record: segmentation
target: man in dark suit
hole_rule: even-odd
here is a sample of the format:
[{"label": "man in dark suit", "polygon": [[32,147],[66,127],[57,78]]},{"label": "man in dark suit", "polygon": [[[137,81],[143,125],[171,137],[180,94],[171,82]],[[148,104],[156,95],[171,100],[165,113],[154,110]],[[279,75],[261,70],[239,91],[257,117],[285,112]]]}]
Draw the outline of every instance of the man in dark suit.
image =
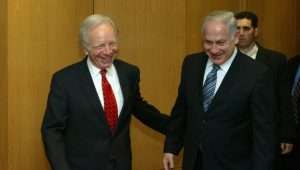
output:
[{"label": "man in dark suit", "polygon": [[300,130],[300,118],[299,120],[300,114],[300,55],[297,55],[289,60],[288,63],[288,71],[289,83],[291,91],[293,104],[294,112],[293,112],[295,116],[297,125],[297,132],[294,149],[293,150],[290,155],[287,155],[286,162],[287,162],[286,166],[287,166],[286,170],[299,170],[300,166],[299,161],[300,163]]},{"label": "man in dark suit", "polygon": [[232,12],[221,11],[217,11],[208,15],[204,20],[202,31],[203,37],[203,48],[205,52],[191,55],[186,57],[183,63],[181,76],[181,80],[175,105],[173,108],[169,125],[167,129],[167,134],[165,144],[163,161],[165,170],[170,170],[174,165],[173,157],[184,147],[183,163],[182,170],[271,170],[273,160],[275,151],[274,116],[274,95],[272,75],[267,67],[251,59],[247,56],[241,53],[236,47],[238,40],[238,36],[236,28],[236,21]]},{"label": "man in dark suit", "polygon": [[87,55],[86,58],[57,72],[53,76],[47,106],[42,127],[42,135],[48,159],[53,170],[131,170],[131,151],[129,131],[129,126],[132,113],[140,120],[147,125],[160,132],[164,132],[168,121],[167,116],[163,115],[154,107],[141,98],[139,87],[139,69],[135,66],[115,58],[118,52],[117,29],[114,23],[109,17],[101,15],[91,15],[84,20],[80,28],[80,37],[81,43]]},{"label": "man in dark suit", "polygon": [[293,147],[293,143],[295,138],[295,121],[291,107],[291,97],[288,85],[287,72],[287,59],[285,55],[276,51],[264,48],[257,43],[256,40],[258,36],[258,19],[255,13],[248,11],[242,11],[234,15],[237,21],[237,27],[239,34],[239,38],[238,47],[241,52],[262,63],[269,67],[273,73],[275,90],[276,102],[275,108],[278,114],[274,116],[276,121],[277,142],[279,146],[278,149],[277,159],[274,169],[284,169],[283,156],[280,154],[284,155],[291,152]]},{"label": "man in dark suit", "polygon": [[256,39],[258,36],[258,19],[256,15],[252,12],[247,11],[243,11],[236,14],[235,17],[237,20],[237,27],[239,34],[239,41],[238,45],[239,49],[243,53],[260,62],[266,65],[271,69],[274,74],[274,82],[276,94],[276,104],[279,115],[276,116],[277,125],[279,138],[281,151],[282,155],[291,152],[293,146],[292,142],[295,136],[295,131],[294,120],[291,107],[290,98],[291,98],[288,85],[287,72],[287,59],[285,55],[276,51],[264,48],[257,43]]}]

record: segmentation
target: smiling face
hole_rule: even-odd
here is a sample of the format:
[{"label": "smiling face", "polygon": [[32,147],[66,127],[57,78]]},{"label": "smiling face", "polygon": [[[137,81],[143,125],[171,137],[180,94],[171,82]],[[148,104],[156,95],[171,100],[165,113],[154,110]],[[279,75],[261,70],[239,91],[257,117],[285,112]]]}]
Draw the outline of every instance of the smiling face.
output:
[{"label": "smiling face", "polygon": [[112,64],[114,59],[118,53],[117,35],[112,26],[108,23],[103,23],[95,27],[90,29],[88,35],[88,46],[86,50],[92,62],[97,68],[101,69],[105,69],[109,68]]},{"label": "smiling face", "polygon": [[220,65],[224,63],[230,58],[233,53],[235,48],[235,44],[236,44],[238,40],[238,36],[237,33],[233,33],[235,34],[233,35],[230,34],[228,26],[223,23],[224,22],[218,21],[210,21],[205,24],[205,26],[203,30],[203,48],[206,53],[214,64],[216,64]]},{"label": "smiling face", "polygon": [[246,49],[252,46],[255,42],[256,38],[258,35],[258,29],[253,27],[250,19],[244,18],[242,19],[237,19],[237,29],[239,33],[239,40],[238,45],[240,49]]}]

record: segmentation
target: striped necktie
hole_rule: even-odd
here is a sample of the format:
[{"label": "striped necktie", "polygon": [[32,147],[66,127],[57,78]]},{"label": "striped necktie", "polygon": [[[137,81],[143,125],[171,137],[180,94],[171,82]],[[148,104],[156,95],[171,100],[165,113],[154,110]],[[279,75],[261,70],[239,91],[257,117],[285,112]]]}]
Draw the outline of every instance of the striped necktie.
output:
[{"label": "striped necktie", "polygon": [[217,72],[220,68],[220,66],[215,64],[213,65],[213,69],[209,72],[207,76],[204,84],[202,94],[203,92],[203,105],[205,113],[207,111],[212,100],[213,99],[216,86],[217,76]]}]

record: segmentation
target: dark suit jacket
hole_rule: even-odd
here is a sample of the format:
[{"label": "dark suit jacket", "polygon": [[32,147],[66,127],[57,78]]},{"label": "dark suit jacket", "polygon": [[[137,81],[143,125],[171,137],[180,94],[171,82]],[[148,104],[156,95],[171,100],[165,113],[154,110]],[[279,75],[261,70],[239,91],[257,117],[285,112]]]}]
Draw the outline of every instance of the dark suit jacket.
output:
[{"label": "dark suit jacket", "polygon": [[238,52],[237,55],[222,82],[207,112],[204,112],[203,108],[202,89],[204,72],[208,57],[205,53],[195,54],[189,56],[185,58],[182,68],[181,82],[179,87],[177,100],[171,114],[171,118],[167,132],[164,151],[177,154],[184,145],[183,170],[194,170],[198,153],[200,149],[202,160],[202,170],[270,170],[272,166],[272,162],[274,158],[275,150],[274,110],[272,106],[274,105],[273,83],[272,76],[267,67]]},{"label": "dark suit jacket", "polygon": [[256,60],[266,65],[271,69],[273,73],[276,99],[276,103],[275,108],[278,111],[275,118],[277,123],[276,130],[279,142],[283,142],[292,143],[295,139],[296,132],[295,129],[295,119],[293,114],[289,84],[288,85],[287,64],[287,59],[285,55],[281,53],[268,49],[262,47],[262,46],[258,45],[258,51]]},{"label": "dark suit jacket", "polygon": [[[294,83],[295,75],[296,77],[298,67],[300,63],[300,55],[298,55],[292,58],[288,61],[288,75],[290,91],[291,91]],[[294,116],[298,118],[297,122],[298,120],[297,129],[296,127],[297,131],[296,135],[297,141],[296,141],[299,145],[300,141],[300,133],[299,135],[300,130],[300,126],[299,121],[300,121],[299,116],[300,118],[300,114],[299,112],[298,113],[293,113],[297,115],[298,116]],[[297,105],[298,107],[298,111],[299,111],[300,109],[300,100],[299,100]]]},{"label": "dark suit jacket", "polygon": [[132,113],[141,121],[151,127],[162,132],[167,124],[167,120],[166,116],[160,115],[159,111],[142,99],[139,90],[139,71],[137,67],[116,59],[114,63],[119,79],[124,98],[124,104],[120,114],[117,127],[116,132],[112,134],[105,118],[103,110],[91,77],[87,66],[86,59],[80,62],[67,67],[55,73],[52,79],[48,101],[44,119],[42,126],[42,135],[45,146],[46,153],[53,170],[131,170],[131,151],[129,131],[129,125]]}]

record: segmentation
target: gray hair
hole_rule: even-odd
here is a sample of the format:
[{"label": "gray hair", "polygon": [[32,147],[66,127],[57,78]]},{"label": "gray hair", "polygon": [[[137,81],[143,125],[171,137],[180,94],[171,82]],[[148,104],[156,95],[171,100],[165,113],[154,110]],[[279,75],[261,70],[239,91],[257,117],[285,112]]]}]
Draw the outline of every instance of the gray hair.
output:
[{"label": "gray hair", "polygon": [[229,31],[230,36],[233,37],[235,34],[237,30],[236,26],[237,24],[236,20],[234,16],[234,13],[230,11],[214,11],[212,12],[204,18],[204,21],[202,27],[202,33],[203,33],[207,23],[211,21],[216,21],[224,23],[227,27]]},{"label": "gray hair", "polygon": [[80,41],[81,46],[87,49],[89,45],[89,35],[88,37],[89,32],[91,29],[96,27],[102,24],[107,24],[111,25],[115,33],[117,34],[118,30],[115,24],[111,18],[107,16],[99,14],[89,15],[81,24],[80,27],[80,31],[79,35]]}]

